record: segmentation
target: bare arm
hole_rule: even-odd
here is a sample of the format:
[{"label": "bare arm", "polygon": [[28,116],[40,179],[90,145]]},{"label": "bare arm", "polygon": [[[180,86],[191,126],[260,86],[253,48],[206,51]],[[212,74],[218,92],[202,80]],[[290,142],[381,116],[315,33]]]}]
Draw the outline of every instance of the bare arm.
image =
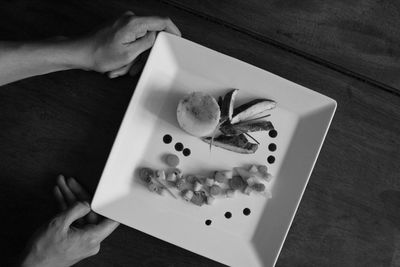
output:
[{"label": "bare arm", "polygon": [[92,70],[108,74],[110,78],[114,78],[126,74],[132,66],[136,58],[143,52],[150,48],[153,44],[158,31],[166,31],[176,35],[180,35],[178,28],[174,25],[170,19],[157,17],[138,17],[129,11],[117,20],[108,26],[94,33],[83,38],[72,40],[69,39],[37,42],[22,43],[18,42],[0,42],[0,86],[15,81],[32,76],[46,74],[52,72],[73,69],[79,69]]},{"label": "bare arm", "polygon": [[70,69],[90,69],[89,60],[88,58],[90,53],[88,47],[83,40],[64,40],[60,41],[51,41],[24,43],[16,42],[0,42],[0,85],[6,84],[15,81],[32,76],[46,74],[52,72]]}]

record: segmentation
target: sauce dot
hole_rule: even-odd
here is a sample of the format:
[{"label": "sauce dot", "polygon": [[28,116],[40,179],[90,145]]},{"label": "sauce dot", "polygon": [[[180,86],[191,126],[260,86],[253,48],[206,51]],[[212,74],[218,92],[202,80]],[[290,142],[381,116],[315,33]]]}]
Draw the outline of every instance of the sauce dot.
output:
[{"label": "sauce dot", "polygon": [[189,148],[185,148],[184,150],[183,148],[183,155],[187,157],[188,156],[191,154],[191,150]]},{"label": "sauce dot", "polygon": [[246,216],[250,215],[251,211],[249,208],[245,208],[244,210],[243,208],[243,214]]},{"label": "sauce dot", "polygon": [[211,226],[212,221],[208,219],[208,220],[205,221],[205,224],[209,226],[210,224]]},{"label": "sauce dot", "polygon": [[275,130],[271,130],[269,131],[269,135],[271,138],[275,138],[277,135],[277,131]]},{"label": "sauce dot", "polygon": [[225,215],[226,218],[228,219],[232,217],[232,213],[230,212],[226,212]]},{"label": "sauce dot", "polygon": [[275,162],[275,157],[273,156],[268,156],[267,160],[269,164],[270,163],[271,164]]},{"label": "sauce dot", "polygon": [[175,150],[178,151],[182,151],[184,147],[182,143],[179,142],[175,144]]},{"label": "sauce dot", "polygon": [[168,134],[166,134],[165,136],[164,134],[163,141],[165,144],[168,144],[172,142],[172,136]]},{"label": "sauce dot", "polygon": [[271,151],[275,151],[277,147],[276,144],[272,143],[270,145],[269,143],[268,149]]}]

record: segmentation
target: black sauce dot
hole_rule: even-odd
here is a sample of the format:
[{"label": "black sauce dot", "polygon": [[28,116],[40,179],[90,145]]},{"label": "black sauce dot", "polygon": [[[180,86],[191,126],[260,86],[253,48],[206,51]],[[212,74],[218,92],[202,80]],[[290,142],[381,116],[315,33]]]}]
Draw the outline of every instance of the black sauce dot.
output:
[{"label": "black sauce dot", "polygon": [[250,215],[251,211],[249,208],[245,208],[244,210],[243,208],[243,214],[247,216]]},{"label": "black sauce dot", "polygon": [[226,212],[225,215],[226,218],[228,219],[232,217],[232,216],[231,212]]},{"label": "black sauce dot", "polygon": [[189,148],[185,148],[184,150],[183,148],[183,155],[185,156],[189,156],[191,154],[191,150]]},{"label": "black sauce dot", "polygon": [[273,156],[268,156],[267,160],[269,164],[270,163],[271,164],[275,162],[275,157]]},{"label": "black sauce dot", "polygon": [[171,135],[167,134],[165,136],[164,134],[163,141],[164,143],[168,144],[172,142],[172,139]]},{"label": "black sauce dot", "polygon": [[268,149],[271,151],[275,151],[277,147],[276,144],[272,143],[270,145],[269,143]]},{"label": "black sauce dot", "polygon": [[277,131],[275,130],[271,130],[269,131],[269,135],[271,138],[275,138],[277,135]]},{"label": "black sauce dot", "polygon": [[211,225],[212,221],[208,219],[208,220],[205,221],[206,226],[207,225]]},{"label": "black sauce dot", "polygon": [[182,143],[179,142],[175,144],[175,150],[178,151],[182,151],[184,147]]}]

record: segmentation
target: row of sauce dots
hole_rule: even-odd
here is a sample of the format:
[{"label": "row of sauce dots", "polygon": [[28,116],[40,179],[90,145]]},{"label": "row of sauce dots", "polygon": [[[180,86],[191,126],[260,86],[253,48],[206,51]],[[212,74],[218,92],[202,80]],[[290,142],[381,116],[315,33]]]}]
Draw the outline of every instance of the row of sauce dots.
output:
[{"label": "row of sauce dots", "polygon": [[[275,143],[270,143],[268,146],[269,151],[273,152],[276,151],[277,147]],[[268,133],[271,138],[273,138],[277,137],[277,133],[278,134],[276,130],[270,130],[269,133]],[[275,161],[275,157],[271,155],[269,157],[268,155],[267,161],[269,164],[273,164]]]},{"label": "row of sauce dots", "polygon": [[[245,208],[244,210],[243,208],[243,214],[246,216],[250,215],[251,211],[249,208]],[[228,211],[226,212],[225,213],[225,218],[230,219],[232,217],[232,213]],[[211,225],[212,221],[213,220],[207,219],[205,222],[205,223],[207,226]]]},{"label": "row of sauce dots", "polygon": [[[182,150],[183,155],[187,157],[188,156],[191,154],[191,150],[188,148],[184,148],[183,144],[179,142],[177,142],[174,147],[176,151],[181,152]],[[163,138],[163,142],[166,144],[170,144],[172,141],[172,136],[168,134],[165,134]]]}]

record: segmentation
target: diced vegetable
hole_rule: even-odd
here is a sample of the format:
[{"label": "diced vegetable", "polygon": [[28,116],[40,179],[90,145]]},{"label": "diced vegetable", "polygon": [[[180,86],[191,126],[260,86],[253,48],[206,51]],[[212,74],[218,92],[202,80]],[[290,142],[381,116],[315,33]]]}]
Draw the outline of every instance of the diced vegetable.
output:
[{"label": "diced vegetable", "polygon": [[213,185],[210,189],[210,193],[212,196],[216,196],[220,194],[222,190],[220,186],[216,185]]},{"label": "diced vegetable", "polygon": [[186,201],[190,201],[192,198],[194,194],[193,191],[189,190],[188,190],[184,193],[183,197]]},{"label": "diced vegetable", "polygon": [[154,171],[152,169],[148,168],[141,168],[139,171],[139,175],[140,179],[146,183],[148,183],[152,180],[150,179],[155,176]]}]

